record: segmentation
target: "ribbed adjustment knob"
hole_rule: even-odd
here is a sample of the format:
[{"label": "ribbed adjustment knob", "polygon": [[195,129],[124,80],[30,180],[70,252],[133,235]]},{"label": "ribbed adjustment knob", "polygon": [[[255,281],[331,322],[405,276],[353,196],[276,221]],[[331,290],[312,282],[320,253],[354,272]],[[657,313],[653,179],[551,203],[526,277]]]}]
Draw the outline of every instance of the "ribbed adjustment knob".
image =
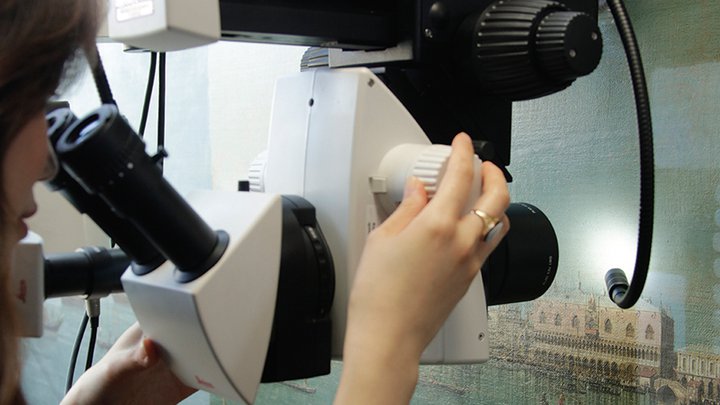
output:
[{"label": "ribbed adjustment knob", "polygon": [[411,174],[423,183],[428,199],[433,198],[437,190],[440,179],[444,173],[448,159],[451,153],[451,148],[447,145],[434,144],[427,147],[418,155],[411,170]]},{"label": "ribbed adjustment knob", "polygon": [[542,19],[537,30],[535,45],[537,59],[541,68],[550,78],[560,81],[571,81],[578,77],[591,73],[599,63],[602,51],[602,42],[600,32],[594,20],[586,14],[577,12],[553,12]]},{"label": "ribbed adjustment knob", "polygon": [[[596,33],[597,43],[592,43],[593,49],[601,42],[596,24],[591,17],[579,12],[570,12],[561,2],[549,0],[498,0],[483,11],[467,17],[460,28],[456,56],[477,85],[509,100],[525,100],[539,97],[559,91],[569,86],[576,77],[591,72],[597,64],[589,67],[595,54],[584,49],[588,44],[582,41],[572,42],[575,54],[592,54],[593,58],[588,58],[589,62],[556,68],[555,48],[570,49],[567,41],[574,40],[576,33],[591,27],[587,32],[587,38],[591,39],[591,31]],[[563,19],[569,18],[561,32],[556,32]],[[542,40],[543,50],[538,49],[537,40]],[[543,22],[544,33],[539,34]],[[546,51],[541,60],[539,54]],[[468,64],[468,51],[471,60]],[[596,58],[599,62],[599,51]]]},{"label": "ribbed adjustment knob", "polygon": [[533,63],[531,43],[533,39],[534,29],[538,22],[539,16],[555,11],[562,11],[566,8],[560,3],[555,1],[513,0],[500,0],[490,6],[476,19],[475,26],[474,57],[475,61],[474,66],[482,85],[495,93],[511,100],[524,100],[550,93],[553,89],[548,87]]},{"label": "ribbed adjustment knob", "polygon": [[250,165],[248,171],[248,176],[249,188],[251,192],[265,192],[264,176],[265,178],[265,170],[267,165],[268,153],[266,149],[265,151],[261,152]]},{"label": "ribbed adjustment knob", "polygon": [[[452,151],[451,146],[440,144],[399,144],[385,154],[377,170],[370,178],[370,187],[375,196],[380,207],[387,215],[391,214],[402,200],[405,185],[409,177],[416,177],[423,185],[428,199],[433,199],[445,174]],[[468,201],[468,210],[480,195],[481,161],[475,154],[473,174],[475,179],[472,185]]]}]

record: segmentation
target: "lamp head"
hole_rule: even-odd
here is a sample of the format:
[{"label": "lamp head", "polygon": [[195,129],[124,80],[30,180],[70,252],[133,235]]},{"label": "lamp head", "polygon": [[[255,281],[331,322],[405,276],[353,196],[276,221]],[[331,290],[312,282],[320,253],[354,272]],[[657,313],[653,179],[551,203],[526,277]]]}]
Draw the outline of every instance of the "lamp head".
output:
[{"label": "lamp head", "polygon": [[613,268],[608,271],[605,276],[605,281],[609,296],[614,303],[618,304],[621,302],[629,288],[629,282],[623,270],[618,268]]}]

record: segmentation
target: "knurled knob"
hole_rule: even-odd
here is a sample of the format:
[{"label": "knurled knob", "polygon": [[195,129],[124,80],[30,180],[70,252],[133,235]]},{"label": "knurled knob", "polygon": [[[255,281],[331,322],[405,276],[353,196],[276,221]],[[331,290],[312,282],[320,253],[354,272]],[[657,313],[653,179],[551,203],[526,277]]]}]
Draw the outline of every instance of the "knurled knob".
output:
[{"label": "knurled knob", "polygon": [[[404,188],[408,177],[414,177],[423,183],[428,199],[433,199],[445,174],[452,150],[451,146],[439,144],[400,144],[388,151],[383,158],[377,171],[370,179],[371,192],[375,194],[378,202],[383,211],[388,215],[394,211],[398,204],[402,201]],[[473,171],[475,179],[468,201],[470,205],[479,197],[480,189],[480,178],[481,162],[475,154]]]},{"label": "knurled knob", "polygon": [[[479,13],[467,17],[460,28],[456,57],[467,70],[468,76],[480,87],[512,101],[536,98],[559,91],[567,87],[578,77],[590,73],[598,64],[601,51],[601,41],[597,26],[591,17],[583,13],[570,11],[561,2],[549,0],[498,0]],[[560,60],[562,56],[570,59],[563,64]],[[558,54],[559,50],[564,50],[565,54]]]},{"label": "knurled knob", "polygon": [[267,164],[268,154],[267,150],[260,153],[250,165],[248,171],[248,179],[250,187],[249,187],[251,192],[265,192],[264,176],[265,178],[265,171]]},{"label": "knurled knob", "polygon": [[602,52],[602,42],[600,32],[595,22],[589,15],[577,12],[564,11],[551,13],[542,19],[537,30],[535,46],[537,59],[542,70],[551,78],[558,81],[571,81],[578,77],[591,73],[599,63]]},{"label": "knurled knob", "polygon": [[414,162],[411,171],[411,175],[415,177],[423,183],[428,199],[431,199],[436,193],[440,179],[444,173],[452,149],[446,145],[430,145],[423,149],[419,154]]}]

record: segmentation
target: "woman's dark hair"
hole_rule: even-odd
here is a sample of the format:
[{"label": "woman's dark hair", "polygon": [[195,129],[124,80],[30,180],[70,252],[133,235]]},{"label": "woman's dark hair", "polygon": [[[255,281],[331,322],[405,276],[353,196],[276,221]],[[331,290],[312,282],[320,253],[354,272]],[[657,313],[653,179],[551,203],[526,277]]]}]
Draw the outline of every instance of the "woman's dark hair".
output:
[{"label": "woman's dark hair", "polygon": [[19,363],[17,349],[17,328],[12,309],[13,303],[9,284],[10,258],[14,242],[7,240],[6,202],[3,165],[9,146],[23,126],[36,114],[42,112],[50,96],[54,94],[62,78],[70,72],[76,71],[77,61],[83,52],[94,60],[94,42],[98,17],[98,0],[0,0],[0,190],[4,190],[0,196],[0,405],[25,403],[19,387]]}]

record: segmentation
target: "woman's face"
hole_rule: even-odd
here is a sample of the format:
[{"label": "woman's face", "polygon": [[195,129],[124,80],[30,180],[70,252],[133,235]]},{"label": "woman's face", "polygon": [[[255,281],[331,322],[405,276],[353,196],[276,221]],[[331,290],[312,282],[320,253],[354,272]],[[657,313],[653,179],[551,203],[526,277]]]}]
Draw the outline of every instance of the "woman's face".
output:
[{"label": "woman's face", "polygon": [[5,222],[10,229],[4,230],[12,246],[29,232],[24,220],[34,214],[37,209],[32,190],[34,183],[51,175],[52,167],[49,152],[49,146],[47,136],[47,126],[44,113],[40,112],[34,116],[20,131],[10,144],[3,161],[3,192],[7,206],[5,208],[7,217]]}]

